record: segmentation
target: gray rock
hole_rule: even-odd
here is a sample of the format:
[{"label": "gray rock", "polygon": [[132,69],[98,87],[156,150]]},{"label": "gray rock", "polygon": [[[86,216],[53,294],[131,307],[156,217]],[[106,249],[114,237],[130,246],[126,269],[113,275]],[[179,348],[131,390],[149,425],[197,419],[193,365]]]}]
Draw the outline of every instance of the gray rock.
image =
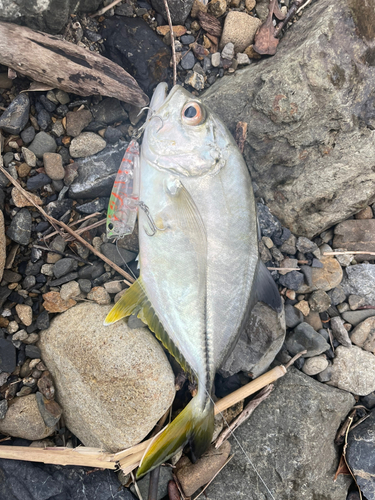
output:
[{"label": "gray rock", "polygon": [[308,301],[310,306],[311,311],[320,313],[328,310],[331,304],[331,300],[328,294],[322,290],[318,290],[313,292]]},{"label": "gray rock", "polygon": [[194,67],[195,63],[195,58],[193,52],[189,51],[190,52],[184,52],[182,55],[181,63],[180,63],[183,69],[188,70],[192,69]]},{"label": "gray rock", "polygon": [[308,324],[304,322],[296,326],[293,331],[286,336],[286,345],[289,352],[294,355],[304,350],[308,352],[302,356],[306,358],[316,356],[328,350],[330,347],[323,337]]},{"label": "gray rock", "polygon": [[353,326],[357,326],[360,323],[366,319],[370,317],[375,316],[375,310],[368,309],[368,310],[355,311],[351,311],[343,312],[342,315],[345,321],[353,325]]},{"label": "gray rock", "polygon": [[95,155],[88,158],[78,159],[75,163],[79,165],[78,171],[78,175],[70,186],[69,195],[72,198],[90,198],[110,196],[115,178],[127,146],[126,142],[120,141],[115,145],[107,148]]},{"label": "gray rock", "polygon": [[[193,4],[194,0],[169,0],[168,2],[172,23],[176,25],[184,23],[190,12]],[[163,0],[151,0],[152,5],[154,9],[162,15],[167,22],[167,16]]]},{"label": "gray rock", "polygon": [[31,234],[31,228],[32,218],[30,213],[27,208],[21,208],[13,218],[9,227],[6,234],[11,239],[17,243],[22,245],[26,245],[29,243]]},{"label": "gray rock", "polygon": [[106,141],[101,137],[99,135],[92,132],[83,132],[72,140],[69,148],[69,152],[72,157],[75,158],[89,157],[103,150],[106,146]]},{"label": "gray rock", "polygon": [[105,243],[101,245],[100,250],[103,254],[113,262],[119,266],[125,265],[123,263],[128,263],[135,259],[136,255],[135,253],[129,251],[119,247],[114,244],[110,243]]},{"label": "gray rock", "polygon": [[235,54],[234,49],[234,45],[232,42],[228,42],[224,47],[222,50],[221,55],[221,57],[225,59],[231,60],[233,59]]},{"label": "gray rock", "polygon": [[361,306],[365,304],[366,300],[365,298],[358,295],[350,295],[348,298],[348,302],[351,310],[356,310]]},{"label": "gray rock", "polygon": [[299,237],[297,241],[296,246],[298,250],[299,251],[303,253],[313,252],[317,249],[317,245],[307,238],[305,237]]},{"label": "gray rock", "polygon": [[332,374],[332,365],[330,364],[325,370],[321,372],[317,375],[317,379],[318,381],[323,383],[328,382],[331,380]]},{"label": "gray rock", "polygon": [[0,420],[4,419],[8,408],[8,401],[5,399],[4,399],[0,401]]},{"label": "gray rock", "polygon": [[54,318],[49,329],[42,332],[39,343],[44,361],[52,375],[56,386],[59,403],[63,408],[66,425],[86,446],[100,447],[105,450],[117,451],[136,444],[146,436],[173,401],[175,391],[174,386],[174,376],[163,350],[154,337],[144,328],[132,330],[127,327],[125,322],[116,323],[109,328],[103,327],[103,321],[111,307],[88,303],[81,303]]},{"label": "gray rock", "polygon": [[104,99],[97,105],[91,108],[91,111],[96,121],[105,123],[106,124],[111,124],[115,122],[121,122],[127,120],[128,116],[127,112],[123,108],[120,101],[117,99],[108,97]]},{"label": "gray rock", "polygon": [[102,261],[95,261],[92,265],[88,265],[80,268],[78,272],[79,277],[82,279],[94,279],[102,275],[105,271]]},{"label": "gray rock", "polygon": [[32,191],[38,189],[39,189],[44,186],[51,183],[51,178],[46,175],[47,174],[40,173],[27,179],[27,186],[28,190]]},{"label": "gray rock", "polygon": [[83,109],[75,112],[71,111],[67,113],[66,118],[66,132],[68,136],[76,137],[80,134],[85,127],[89,125],[93,118],[91,113],[88,109]]},{"label": "gray rock", "polygon": [[335,339],[342,345],[348,348],[350,348],[352,344],[351,340],[350,340],[348,332],[345,328],[344,326],[344,322],[341,317],[337,316],[338,317],[332,317],[331,319],[331,323],[332,333]]},{"label": "gray rock", "polygon": [[267,400],[257,407],[249,419],[236,430],[236,439],[230,438],[234,457],[220,473],[206,491],[210,500],[234,499],[239,500],[250,500],[271,499],[270,495],[241,450],[240,445],[248,456],[276,500],[310,500],[314,498],[322,500],[344,500],[351,481],[348,477],[340,476],[335,483],[332,479],[336,471],[339,457],[334,441],[337,430],[354,403],[354,397],[343,391],[333,390],[292,368],[286,375],[275,383],[275,389]]},{"label": "gray rock", "polygon": [[365,298],[366,305],[375,305],[375,289],[374,285],[375,279],[375,264],[358,264],[346,268],[346,276],[341,283],[344,290],[347,295],[355,294]]},{"label": "gray rock", "polygon": [[80,205],[75,206],[75,210],[76,210],[81,213],[86,214],[91,214],[96,212],[100,212],[108,207],[109,199],[110,198],[99,198],[96,200]]},{"label": "gray rock", "polygon": [[302,312],[300,311],[290,304],[285,305],[285,318],[286,326],[289,328],[293,328],[304,321]]},{"label": "gray rock", "polygon": [[63,258],[58,261],[54,264],[53,271],[55,278],[59,278],[73,271],[77,268],[77,264],[78,264],[76,260],[69,258]]},{"label": "gray rock", "polygon": [[34,153],[38,159],[42,159],[45,153],[55,153],[57,148],[56,142],[52,136],[43,131],[37,133],[34,139],[30,145],[29,145],[28,149]]},{"label": "gray rock", "polygon": [[58,412],[59,407],[58,403],[55,401],[52,403],[55,411],[52,415],[48,408],[49,401],[45,400],[42,393],[38,391],[35,395],[38,406],[39,411],[47,427],[54,427],[59,421],[61,417],[62,413],[61,408]]},{"label": "gray rock", "polygon": [[35,130],[33,126],[30,126],[28,127],[22,131],[20,135],[22,140],[26,145],[32,142],[35,136]]},{"label": "gray rock", "polygon": [[352,393],[355,395],[366,396],[375,390],[375,356],[371,353],[367,352],[356,346],[352,345],[350,349],[343,346],[338,346],[335,351],[335,356],[332,367],[332,377],[329,384]]},{"label": "gray rock", "polygon": [[127,323],[129,328],[133,329],[138,328],[142,328],[147,326],[146,324],[135,315],[131,315],[128,319]]},{"label": "gray rock", "polygon": [[348,446],[346,456],[349,465],[354,475],[363,495],[369,500],[375,500],[375,481],[373,472],[375,467],[375,456],[373,452],[375,444],[374,434],[375,428],[375,414],[373,411],[367,419],[351,431],[348,436]]},{"label": "gray rock", "polygon": [[38,407],[35,394],[31,394],[23,397],[17,397],[12,400],[12,403],[9,407],[4,419],[0,420],[0,432],[3,434],[30,440],[38,440],[43,439],[54,433],[55,428],[46,426],[40,413]]},{"label": "gray rock", "polygon": [[262,236],[271,237],[275,235],[280,235],[282,231],[282,227],[280,222],[271,212],[267,206],[261,203],[257,203],[257,210],[259,227],[261,232]]},{"label": "gray rock", "polygon": [[[160,470],[158,488],[155,500],[161,500],[164,498],[168,498],[168,482],[173,479],[172,471],[171,467],[161,467]],[[149,486],[150,478],[148,473],[147,475],[143,477],[137,481],[137,485],[141,494],[143,499],[148,498]],[[137,493],[133,483],[129,489],[138,497]]]},{"label": "gray rock", "polygon": [[304,276],[301,272],[297,271],[291,271],[285,275],[281,275],[279,279],[279,283],[283,286],[291,290],[299,290],[302,285],[303,285],[304,281]]},{"label": "gray rock", "polygon": [[281,348],[285,338],[285,319],[283,314],[280,318],[275,311],[265,304],[258,302],[253,309],[249,319],[234,349],[221,367],[219,371],[225,378],[241,371],[251,372],[254,378],[265,372],[275,358],[278,352]]},{"label": "gray rock", "polygon": [[28,121],[29,117],[30,105],[30,101],[27,93],[22,93],[17,96],[3,113],[0,118],[0,128],[6,132],[10,134],[19,135],[24,128]]},{"label": "gray rock", "polygon": [[91,281],[88,279],[79,279],[78,282],[80,289],[83,293],[89,293],[92,287]]},{"label": "gray rock", "polygon": [[8,152],[4,154],[3,159],[3,164],[5,168],[8,168],[10,164],[13,160],[14,158],[14,154],[12,152]]},{"label": "gray rock", "polygon": [[352,342],[365,350],[370,352],[375,353],[375,317],[370,317],[365,320],[355,327],[351,333],[350,337]]},{"label": "gray rock", "polygon": [[340,304],[346,300],[346,295],[341,285],[338,285],[338,286],[328,292],[329,297],[331,298],[331,302],[333,306],[338,306],[336,305]]},{"label": "gray rock", "polygon": [[324,371],[328,366],[328,361],[325,355],[319,355],[321,356],[316,356],[306,359],[304,364],[302,368],[302,371],[307,375],[314,376]]},{"label": "gray rock", "polygon": [[[375,173],[373,169],[375,152],[374,130],[370,122],[373,111],[373,94],[371,57],[363,33],[371,23],[357,23],[356,11],[362,3],[345,0],[321,0],[312,5],[286,34],[275,55],[236,73],[236,91],[233,93],[233,78],[229,76],[220,79],[204,93],[203,102],[219,115],[233,134],[238,120],[249,123],[244,155],[255,183],[261,187],[259,192],[271,210],[293,233],[310,238],[373,202],[375,195]],[[357,76],[353,75],[353,66],[358,69]],[[353,86],[358,90],[351,94]],[[290,142],[291,131],[294,138]],[[337,105],[344,102],[345,106]]]},{"label": "gray rock", "polygon": [[13,344],[7,340],[0,338],[0,372],[7,372],[12,373],[16,366],[16,352],[15,348]]},{"label": "gray rock", "polygon": [[2,210],[0,210],[0,281],[1,281],[3,274],[5,264],[6,260],[6,240],[5,233],[4,218]]}]

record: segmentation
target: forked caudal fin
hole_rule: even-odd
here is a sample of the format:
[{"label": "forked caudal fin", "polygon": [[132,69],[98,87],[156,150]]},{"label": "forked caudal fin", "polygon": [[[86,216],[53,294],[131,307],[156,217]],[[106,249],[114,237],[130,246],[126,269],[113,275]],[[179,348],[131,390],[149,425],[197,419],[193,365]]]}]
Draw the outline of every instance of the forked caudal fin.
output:
[{"label": "forked caudal fin", "polygon": [[192,457],[194,461],[204,453],[210,444],[212,439],[214,427],[214,408],[213,403],[209,400],[203,410],[202,404],[197,394],[184,409],[154,440],[146,451],[136,475],[139,478],[170,458],[189,442],[192,450]]}]

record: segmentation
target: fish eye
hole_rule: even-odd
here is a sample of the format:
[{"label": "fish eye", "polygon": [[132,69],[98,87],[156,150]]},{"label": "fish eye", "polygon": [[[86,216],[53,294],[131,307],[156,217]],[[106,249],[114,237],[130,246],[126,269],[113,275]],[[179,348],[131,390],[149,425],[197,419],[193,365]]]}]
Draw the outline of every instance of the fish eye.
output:
[{"label": "fish eye", "polygon": [[184,107],[182,111],[182,121],[187,124],[195,126],[200,124],[204,121],[205,115],[204,111],[200,104],[196,102],[188,102]]},{"label": "fish eye", "polygon": [[112,230],[114,227],[113,223],[109,223],[108,226],[109,230]]}]

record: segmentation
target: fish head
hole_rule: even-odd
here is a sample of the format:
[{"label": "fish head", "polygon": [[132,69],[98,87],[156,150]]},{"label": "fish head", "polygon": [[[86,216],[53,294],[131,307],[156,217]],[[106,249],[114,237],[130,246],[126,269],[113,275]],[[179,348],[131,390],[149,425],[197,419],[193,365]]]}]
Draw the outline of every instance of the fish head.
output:
[{"label": "fish head", "polygon": [[213,114],[199,99],[178,85],[174,86],[168,95],[166,83],[162,83],[157,86],[150,104],[150,108],[144,128],[144,136],[142,144],[142,156],[158,169],[167,170],[178,176],[190,176],[215,175],[225,164],[228,157],[230,147],[234,145],[234,141],[230,133],[220,119]]}]

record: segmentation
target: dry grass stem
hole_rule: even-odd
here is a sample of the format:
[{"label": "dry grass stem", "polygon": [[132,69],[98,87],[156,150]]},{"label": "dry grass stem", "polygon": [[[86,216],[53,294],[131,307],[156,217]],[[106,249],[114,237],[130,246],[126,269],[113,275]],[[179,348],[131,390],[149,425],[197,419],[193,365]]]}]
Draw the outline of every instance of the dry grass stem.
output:
[{"label": "dry grass stem", "polygon": [[164,3],[167,15],[168,23],[170,29],[171,45],[172,50],[173,72],[173,85],[176,85],[177,77],[177,72],[176,67],[177,69],[176,55],[174,39],[174,35],[172,22],[171,18],[168,4],[168,0],[164,0]]},{"label": "dry grass stem", "polygon": [[[85,221],[96,216],[100,216],[101,215],[100,212],[96,212],[93,214],[91,214],[83,218],[76,221],[70,223],[69,226],[72,227]],[[58,234],[57,232],[54,232],[42,237],[45,240],[49,239],[52,237]]]},{"label": "dry grass stem", "polygon": [[296,271],[300,270],[300,268],[292,268],[284,267],[286,268],[282,267],[281,268],[279,267],[267,267],[268,270],[285,271],[293,271],[297,270]]},{"label": "dry grass stem", "polygon": [[230,456],[222,466],[215,474],[209,482],[205,486],[202,490],[193,500],[197,500],[205,491],[208,487],[213,481],[225,466],[231,461],[234,456],[234,454]]},{"label": "dry grass stem", "polygon": [[113,7],[120,3],[123,0],[115,0],[109,4],[90,16],[91,17],[95,17],[100,16],[109,10]]},{"label": "dry grass stem", "polygon": [[323,255],[329,256],[342,255],[361,255],[359,254],[368,255],[375,255],[375,252],[367,251],[334,251],[332,252],[323,252]]},{"label": "dry grass stem", "polygon": [[90,250],[94,254],[109,265],[116,271],[132,284],[135,281],[133,277],[114,263],[103,254],[97,250],[66,224],[63,222],[55,219],[47,214],[40,206],[36,205],[26,190],[24,190],[18,182],[0,165],[0,169],[4,174],[10,181],[32,205],[34,205],[39,211],[53,226],[58,232],[60,228],[56,227],[59,226]]}]

